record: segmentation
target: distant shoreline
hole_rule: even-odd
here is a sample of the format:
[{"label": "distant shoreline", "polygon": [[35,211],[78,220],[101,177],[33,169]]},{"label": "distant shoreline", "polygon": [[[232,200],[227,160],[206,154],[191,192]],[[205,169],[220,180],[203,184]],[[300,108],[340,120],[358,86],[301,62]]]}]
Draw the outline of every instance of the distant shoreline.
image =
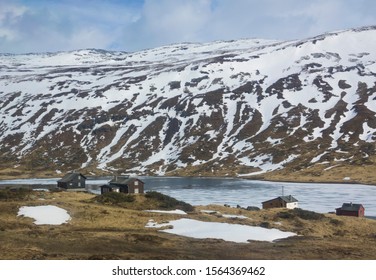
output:
[{"label": "distant shoreline", "polygon": [[[358,181],[320,181],[298,180],[287,180],[289,179],[284,180],[256,178],[244,177],[219,176],[173,176],[169,175],[165,176],[155,175],[136,175],[133,177],[145,177],[168,178],[196,178],[207,179],[240,180],[255,181],[275,183],[287,183],[300,184],[298,183],[305,184],[331,184],[357,185],[361,185],[372,186],[376,187],[376,183],[370,183]],[[56,176],[48,177],[29,177],[25,178],[9,177],[4,178],[0,176],[0,189],[2,185],[2,181],[25,180],[57,180],[61,177]],[[108,180],[113,176],[109,176],[97,175],[99,176],[87,175],[87,181],[96,180]],[[24,184],[27,185],[39,185],[37,184]]]}]

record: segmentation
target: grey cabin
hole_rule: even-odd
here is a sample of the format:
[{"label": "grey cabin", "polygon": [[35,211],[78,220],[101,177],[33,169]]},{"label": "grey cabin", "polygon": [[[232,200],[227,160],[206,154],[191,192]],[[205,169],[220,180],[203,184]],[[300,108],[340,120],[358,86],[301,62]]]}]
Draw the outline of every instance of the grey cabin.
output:
[{"label": "grey cabin", "polygon": [[61,179],[57,181],[57,186],[58,188],[71,189],[79,189],[83,188],[84,189],[86,185],[86,179],[87,179],[83,174],[75,172],[71,173],[66,174],[62,179]]}]

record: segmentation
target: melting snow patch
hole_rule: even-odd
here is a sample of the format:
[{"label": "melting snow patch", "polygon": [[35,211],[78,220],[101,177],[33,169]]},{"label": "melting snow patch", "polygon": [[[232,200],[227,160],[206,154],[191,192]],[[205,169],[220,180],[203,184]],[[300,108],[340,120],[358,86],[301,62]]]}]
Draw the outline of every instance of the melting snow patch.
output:
[{"label": "melting snow patch", "polygon": [[235,215],[223,214],[222,217],[233,219],[247,219],[249,218],[243,215]]},{"label": "melting snow patch", "polygon": [[233,219],[250,219],[247,216],[241,215],[223,214],[220,213],[220,212],[213,210],[202,210],[199,212],[207,214],[216,215],[226,218]]},{"label": "melting snow patch", "polygon": [[189,219],[182,219],[178,220],[172,221],[168,223],[158,224],[151,220],[145,227],[158,228],[172,226],[172,228],[164,229],[159,231],[174,234],[189,237],[202,239],[209,238],[224,239],[222,240],[240,243],[246,243],[250,240],[274,242],[276,240],[296,235],[295,233],[289,232],[285,232],[275,229],[268,229],[260,227],[250,226],[245,225],[211,222],[205,222]]},{"label": "melting snow patch", "polygon": [[324,169],[324,171],[327,171],[340,166],[342,165],[338,164],[336,165],[330,166]]},{"label": "melting snow patch", "polygon": [[150,220],[149,220],[145,227],[148,228],[161,228],[167,225],[165,224],[159,224],[152,219]]},{"label": "melting snow patch", "polygon": [[147,212],[159,213],[172,214],[187,215],[187,213],[181,210],[176,209],[176,210],[167,211],[161,210],[144,210]]},{"label": "melting snow patch", "polygon": [[34,189],[33,190],[33,191],[48,192],[51,190],[44,188],[36,188]]},{"label": "melting snow patch", "polygon": [[51,225],[60,225],[67,222],[71,218],[67,211],[61,208],[55,206],[49,205],[44,206],[24,206],[20,208],[18,212],[18,216],[22,216],[29,217],[35,219],[34,224],[38,225],[42,225],[46,224]]},{"label": "melting snow patch", "polygon": [[200,210],[201,213],[210,214],[220,214],[220,212],[213,210]]}]

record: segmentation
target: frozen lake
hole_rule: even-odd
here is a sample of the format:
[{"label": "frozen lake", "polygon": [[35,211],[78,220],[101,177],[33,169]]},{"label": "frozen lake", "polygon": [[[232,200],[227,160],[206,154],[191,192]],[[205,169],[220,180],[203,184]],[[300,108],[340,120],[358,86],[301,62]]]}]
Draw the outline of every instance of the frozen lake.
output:
[{"label": "frozen lake", "polygon": [[[329,184],[307,183],[289,183],[275,182],[255,181],[242,179],[222,178],[206,178],[190,177],[186,178],[176,177],[140,177],[145,183],[145,191],[154,190],[184,201],[193,205],[226,204],[236,207],[238,204],[242,207],[253,206],[261,207],[262,202],[276,197],[282,195],[282,186],[286,195],[292,195],[298,199],[300,208],[322,213],[333,212],[345,202],[350,202],[363,204],[366,210],[366,216],[376,216],[376,186],[356,184]],[[0,188],[7,185],[30,186],[34,188],[48,188],[56,186],[56,179],[29,179],[25,180],[6,180],[0,181]],[[104,178],[99,180],[92,179],[87,181],[87,188],[90,192],[99,193],[99,186],[107,183],[109,179]]]}]

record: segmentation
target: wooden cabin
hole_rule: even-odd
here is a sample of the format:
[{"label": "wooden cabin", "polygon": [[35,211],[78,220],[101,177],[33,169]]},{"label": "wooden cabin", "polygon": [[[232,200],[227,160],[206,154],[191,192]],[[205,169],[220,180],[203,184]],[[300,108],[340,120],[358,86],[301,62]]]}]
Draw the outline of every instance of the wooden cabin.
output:
[{"label": "wooden cabin", "polygon": [[115,188],[117,189],[111,187],[110,185],[104,185],[100,186],[101,195],[102,194],[110,192],[119,192],[119,188]]},{"label": "wooden cabin", "polygon": [[71,189],[84,189],[86,185],[86,179],[87,179],[83,174],[75,172],[71,173],[66,174],[62,179],[61,179],[57,181],[57,186],[58,188]]},{"label": "wooden cabin", "polygon": [[109,192],[134,193],[132,194],[144,193],[144,182],[138,179],[139,178],[134,178],[127,176],[115,176],[109,183],[108,185],[104,185],[100,187],[101,189],[101,194]]},{"label": "wooden cabin", "polygon": [[298,200],[292,196],[290,195],[288,196],[280,196],[276,198],[266,201],[262,202],[262,207],[263,209],[276,208],[284,208],[293,209],[298,207]]},{"label": "wooden cabin", "polygon": [[362,204],[344,203],[343,203],[342,207],[338,208],[336,208],[336,215],[345,216],[363,217],[365,214],[365,209]]}]

